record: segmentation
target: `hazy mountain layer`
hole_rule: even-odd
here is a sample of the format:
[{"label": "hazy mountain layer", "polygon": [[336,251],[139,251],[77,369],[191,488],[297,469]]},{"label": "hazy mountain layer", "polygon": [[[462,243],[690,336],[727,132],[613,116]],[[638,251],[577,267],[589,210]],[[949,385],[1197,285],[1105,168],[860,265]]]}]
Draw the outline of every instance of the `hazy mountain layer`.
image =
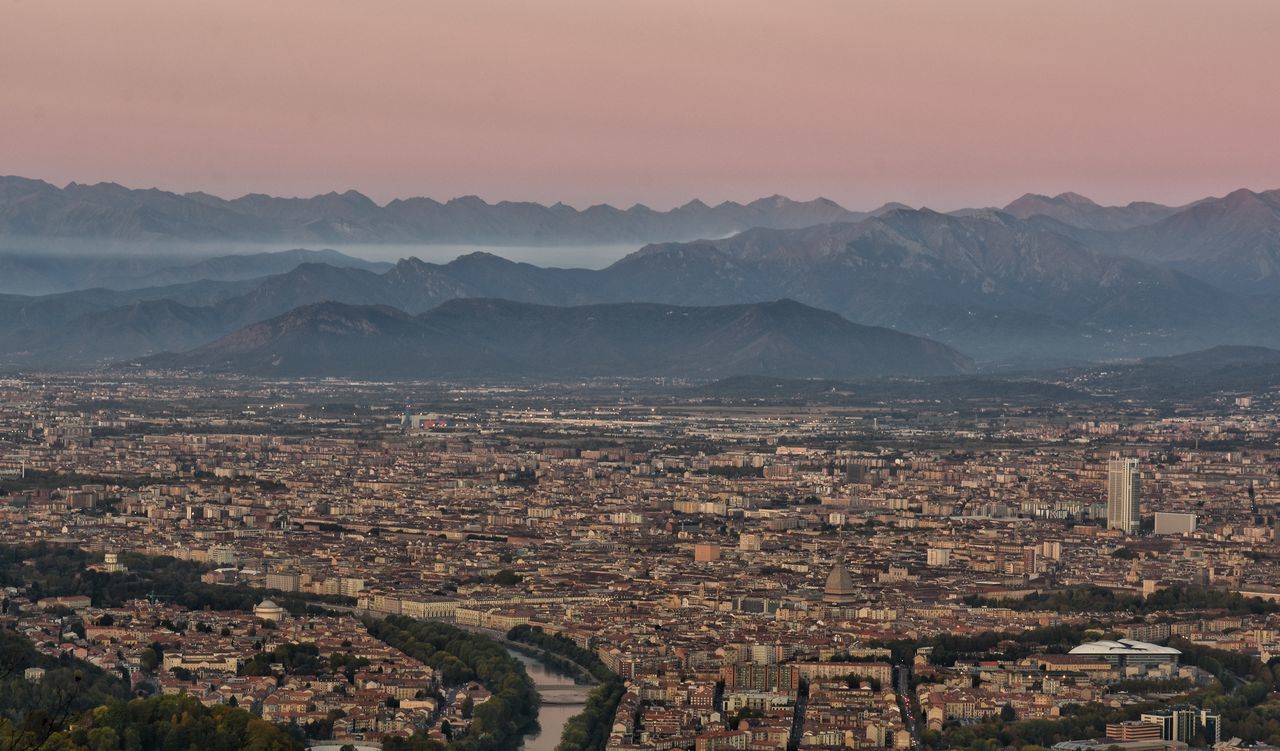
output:
[{"label": "hazy mountain layer", "polygon": [[650,301],[675,305],[742,304],[786,297],[840,314],[852,320],[937,339],[986,361],[1018,360],[1030,363],[1165,354],[1222,344],[1277,344],[1280,309],[1274,296],[1242,297],[1157,264],[1095,251],[1048,220],[1020,220],[995,210],[959,218],[928,211],[897,210],[862,222],[825,225],[798,230],[751,230],[723,240],[651,245],[600,271],[542,268],[476,252],[444,265],[405,259],[384,273],[311,262],[252,284],[222,282],[109,294],[91,291],[47,298],[0,298],[0,313],[11,326],[0,338],[0,350],[22,365],[98,362],[86,349],[63,345],[77,315],[99,315],[140,300],[170,300],[184,306],[209,308],[193,317],[202,323],[181,328],[191,338],[180,341],[128,312],[119,343],[106,330],[93,342],[104,358],[120,358],[194,347],[235,329],[309,304],[331,301],[355,305],[388,305],[417,315],[454,298],[498,298],[552,305]]},{"label": "hazy mountain layer", "polygon": [[[441,203],[427,198],[396,199],[382,207],[354,190],[305,198],[279,198],[254,193],[230,201],[202,193],[177,194],[158,190],[134,190],[110,183],[57,187],[43,181],[0,176],[0,237],[11,245],[25,238],[99,240],[139,244],[160,242],[439,243],[506,245],[552,245],[664,242],[724,237],[751,228],[793,229],[879,217],[905,207],[890,203],[871,213],[852,212],[824,198],[800,203],[778,195],[744,204],[726,202],[711,206],[696,200],[664,213],[638,205],[624,210],[601,204],[580,211],[562,204],[550,206],[525,202],[488,203],[471,195]],[[1221,198],[1207,198],[1178,208],[1140,201],[1123,206],[1102,206],[1079,194],[1025,195],[1005,206],[1003,213],[1055,231],[1096,252],[1130,256],[1172,268],[1230,290],[1251,293],[1280,293],[1280,190],[1258,193],[1241,189]],[[24,291],[55,291],[87,286],[121,287],[114,281],[67,279],[62,286],[27,286]],[[0,280],[30,277],[32,269],[0,259]],[[196,276],[143,279],[131,287],[190,281]],[[988,215],[992,210],[970,209],[952,213],[960,219]],[[152,271],[133,260],[132,277],[142,278]],[[11,283],[0,282],[0,292],[19,290]],[[218,279],[249,278],[246,272],[238,276],[214,275]]]},{"label": "hazy mountain layer", "polygon": [[1280,388],[1280,350],[1261,347],[1237,346],[1219,346],[1204,350],[1172,356],[1146,358],[1136,363],[1068,373],[1074,383],[1096,394],[1107,394],[1122,398],[1138,395],[1145,397],[1187,398],[1216,393],[1254,394]]},{"label": "hazy mountain layer", "polygon": [[[0,296],[0,354],[8,367],[75,366],[198,346],[236,329],[306,305],[330,301],[356,305],[387,305],[417,315],[455,298],[496,298],[550,305],[645,302],[692,306],[742,304],[787,297],[867,325],[878,325],[939,340],[985,362],[1018,363],[1031,366],[1176,353],[1220,344],[1280,346],[1280,293],[1275,238],[1280,235],[1280,193],[1236,192],[1225,198],[1204,200],[1143,226],[1108,231],[1085,227],[1070,211],[1092,214],[1104,209],[1078,197],[1027,197],[1017,202],[1027,219],[993,209],[946,215],[927,210],[890,209],[875,217],[787,230],[753,228],[723,239],[652,244],[601,270],[543,268],[477,252],[442,265],[407,259],[389,268],[334,259],[335,263],[306,262],[265,278],[184,283],[116,293],[94,290],[43,297]],[[230,278],[311,257],[298,253],[226,258],[152,272],[147,278],[164,281],[211,273]],[[1151,219],[1164,210],[1144,205],[1124,207],[1130,222],[1138,214]],[[164,300],[196,311],[179,317],[176,308],[135,304]],[[1048,201],[1053,212],[1033,213]],[[84,329],[98,332],[84,341]]]},{"label": "hazy mountain layer", "polygon": [[332,250],[293,249],[284,251],[218,255],[209,255],[208,249],[196,255],[196,249],[167,250],[151,253],[126,252],[118,245],[99,248],[80,247],[58,248],[56,243],[43,242],[0,251],[0,294],[44,295],[96,288],[115,290],[129,290],[181,284],[203,280],[220,281],[239,281],[260,278],[289,271],[303,263],[312,262],[384,272],[392,264],[371,262]]},{"label": "hazy mountain layer", "polygon": [[152,358],[148,364],[268,375],[427,378],[572,378],[607,376],[717,378],[732,374],[860,378],[899,375],[955,374],[973,367],[969,359],[939,343],[877,327],[858,326],[836,315],[789,301],[733,306],[704,307],[634,304],[555,307],[488,299],[454,300],[417,317],[386,306],[353,306],[336,303],[313,304],[247,327],[186,354]]}]

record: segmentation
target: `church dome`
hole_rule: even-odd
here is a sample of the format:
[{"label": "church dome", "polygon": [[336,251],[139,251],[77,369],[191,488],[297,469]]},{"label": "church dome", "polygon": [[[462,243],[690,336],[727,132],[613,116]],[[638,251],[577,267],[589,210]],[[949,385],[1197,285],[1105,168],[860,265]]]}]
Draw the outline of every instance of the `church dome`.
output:
[{"label": "church dome", "polygon": [[280,621],[286,614],[283,608],[275,603],[271,599],[266,599],[253,608],[255,617],[263,620]]}]

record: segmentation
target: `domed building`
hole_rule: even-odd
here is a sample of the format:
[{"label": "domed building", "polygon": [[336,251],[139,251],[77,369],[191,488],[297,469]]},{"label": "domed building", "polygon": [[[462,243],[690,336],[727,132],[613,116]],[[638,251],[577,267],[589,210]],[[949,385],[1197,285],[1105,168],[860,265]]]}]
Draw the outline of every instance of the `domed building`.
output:
[{"label": "domed building", "polygon": [[823,602],[830,604],[846,604],[855,602],[858,598],[854,582],[846,567],[841,562],[837,562],[828,576],[823,591]]},{"label": "domed building", "polygon": [[269,620],[278,623],[287,615],[285,610],[271,600],[267,599],[258,604],[254,609],[254,616],[259,619],[265,621]]},{"label": "domed building", "polygon": [[1084,643],[1070,650],[1069,654],[1088,656],[1104,660],[1121,669],[1132,666],[1149,666],[1169,663],[1176,666],[1182,653],[1176,648],[1129,639],[1103,640]]}]

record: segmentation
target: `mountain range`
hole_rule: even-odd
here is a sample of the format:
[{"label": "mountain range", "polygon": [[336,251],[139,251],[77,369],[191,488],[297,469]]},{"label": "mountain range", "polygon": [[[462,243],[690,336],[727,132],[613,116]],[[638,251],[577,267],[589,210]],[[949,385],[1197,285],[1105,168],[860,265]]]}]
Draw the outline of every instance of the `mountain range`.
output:
[{"label": "mountain range", "polygon": [[[391,307],[415,318],[451,300],[481,298],[549,306],[649,303],[687,307],[741,305],[787,298],[860,324],[885,327],[944,343],[987,365],[1040,366],[1174,354],[1221,345],[1280,346],[1280,191],[1238,191],[1175,208],[1145,202],[1106,208],[1075,194],[1024,196],[1002,209],[974,209],[948,213],[894,206],[864,216],[824,201],[801,204],[777,198],[736,207],[767,213],[775,224],[802,224],[794,228],[756,227],[691,241],[653,242],[601,270],[546,268],[477,251],[442,264],[407,258],[393,265],[370,263],[338,252],[298,250],[275,254],[233,255],[184,263],[124,259],[118,275],[132,281],[115,289],[82,289],[50,295],[0,295],[0,365],[11,368],[80,367],[197,348],[246,327],[319,303]],[[36,212],[14,208],[54,197],[117,196],[117,204],[154,207],[142,214],[170,217],[150,227],[191,228],[200,222],[174,220],[182,206],[203,218],[216,202],[210,197],[97,186],[54,186],[10,178],[0,191],[1,226],[41,232]],[[223,203],[258,207],[249,213],[281,222],[318,213],[332,222],[357,218],[336,208],[355,198],[275,199],[251,196]],[[491,231],[526,226],[497,219],[564,208],[505,203],[483,206]],[[678,211],[666,212],[668,230],[678,225]],[[576,215],[614,215],[589,209]]]},{"label": "mountain range", "polygon": [[202,281],[235,281],[256,279],[289,271],[303,263],[312,262],[381,272],[391,267],[390,263],[369,261],[329,249],[316,250],[298,249],[274,252],[259,252],[192,256],[176,250],[156,253],[114,252],[112,247],[95,247],[55,250],[47,248],[0,251],[0,293],[19,293],[29,295],[51,294],[94,288],[129,290]]},{"label": "mountain range", "polygon": [[73,183],[61,188],[40,180],[9,176],[0,178],[0,235],[15,238],[69,238],[144,242],[148,241],[346,243],[438,243],[520,245],[638,243],[722,236],[751,227],[792,228],[837,221],[855,221],[869,214],[847,210],[826,198],[800,202],[777,195],[743,204],[729,201],[710,206],[696,199],[670,211],[659,211],[640,205],[622,209],[602,204],[579,210],[561,203],[549,206],[528,202],[488,203],[473,195],[442,202],[422,197],[397,199],[381,206],[357,191],[333,192],[308,198],[283,198],[254,193],[230,200],[199,192],[180,194],[154,189],[138,190],[111,183],[84,185]]},{"label": "mountain range", "polygon": [[972,361],[942,344],[885,329],[854,324],[837,315],[787,300],[746,305],[685,307],[639,303],[558,307],[485,299],[454,299],[417,317],[387,306],[354,306],[330,302],[299,307],[281,316],[253,324],[183,355],[155,355],[146,365],[279,376],[330,376],[380,378],[516,378],[659,377],[718,378],[733,374],[861,378],[895,375],[919,376],[962,373],[972,368]]},{"label": "mountain range", "polygon": [[[851,211],[826,198],[799,202],[777,195],[744,204],[728,201],[712,206],[696,200],[665,212],[638,205],[623,209],[602,204],[579,210],[568,206],[506,201],[490,204],[472,195],[441,202],[422,197],[397,199],[381,206],[355,190],[294,199],[252,194],[229,200],[198,192],[180,194],[154,189],[131,189],[112,183],[58,187],[39,179],[0,176],[0,247],[21,248],[25,242],[111,242],[136,247],[177,242],[230,247],[244,243],[320,243],[339,247],[355,243],[442,244],[512,246],[660,243],[722,238],[749,229],[798,229],[824,224],[857,222],[910,208],[893,202],[869,212]],[[1177,208],[1144,201],[1121,206],[1102,206],[1079,194],[1024,195],[1000,209],[964,209],[950,213],[959,219],[999,211],[1017,219],[1037,222],[1097,252],[1130,257],[1172,268],[1235,291],[1280,293],[1280,190],[1257,192],[1241,189],[1220,198],[1205,198]],[[118,274],[95,281],[100,287],[142,286]],[[0,259],[0,280],[30,272]],[[0,291],[16,291],[1,281]]]},{"label": "mountain range", "polygon": [[1102,206],[1082,195],[1071,192],[1051,196],[1027,193],[1005,206],[1004,211],[1018,218],[1026,219],[1035,216],[1045,216],[1077,228],[1104,231],[1127,230],[1156,223],[1176,213],[1181,209],[1150,202],[1134,202],[1124,206]]}]

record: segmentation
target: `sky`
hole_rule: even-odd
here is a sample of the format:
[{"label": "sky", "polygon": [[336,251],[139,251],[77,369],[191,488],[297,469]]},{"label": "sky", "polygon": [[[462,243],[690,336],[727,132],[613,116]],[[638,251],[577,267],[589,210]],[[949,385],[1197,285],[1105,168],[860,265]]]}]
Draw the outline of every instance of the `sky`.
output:
[{"label": "sky", "polygon": [[669,207],[697,198],[712,203],[780,193],[800,200],[824,195],[857,210],[893,201],[944,210],[1006,203],[1024,192],[1080,192],[1106,204],[1150,199],[1175,204],[1240,188],[1280,188],[1280,3],[1275,0],[882,0],[270,0],[0,0],[0,171],[62,183],[103,181],[234,197],[251,191],[294,196],[355,188],[382,203],[395,197],[481,195],[484,199]]}]

